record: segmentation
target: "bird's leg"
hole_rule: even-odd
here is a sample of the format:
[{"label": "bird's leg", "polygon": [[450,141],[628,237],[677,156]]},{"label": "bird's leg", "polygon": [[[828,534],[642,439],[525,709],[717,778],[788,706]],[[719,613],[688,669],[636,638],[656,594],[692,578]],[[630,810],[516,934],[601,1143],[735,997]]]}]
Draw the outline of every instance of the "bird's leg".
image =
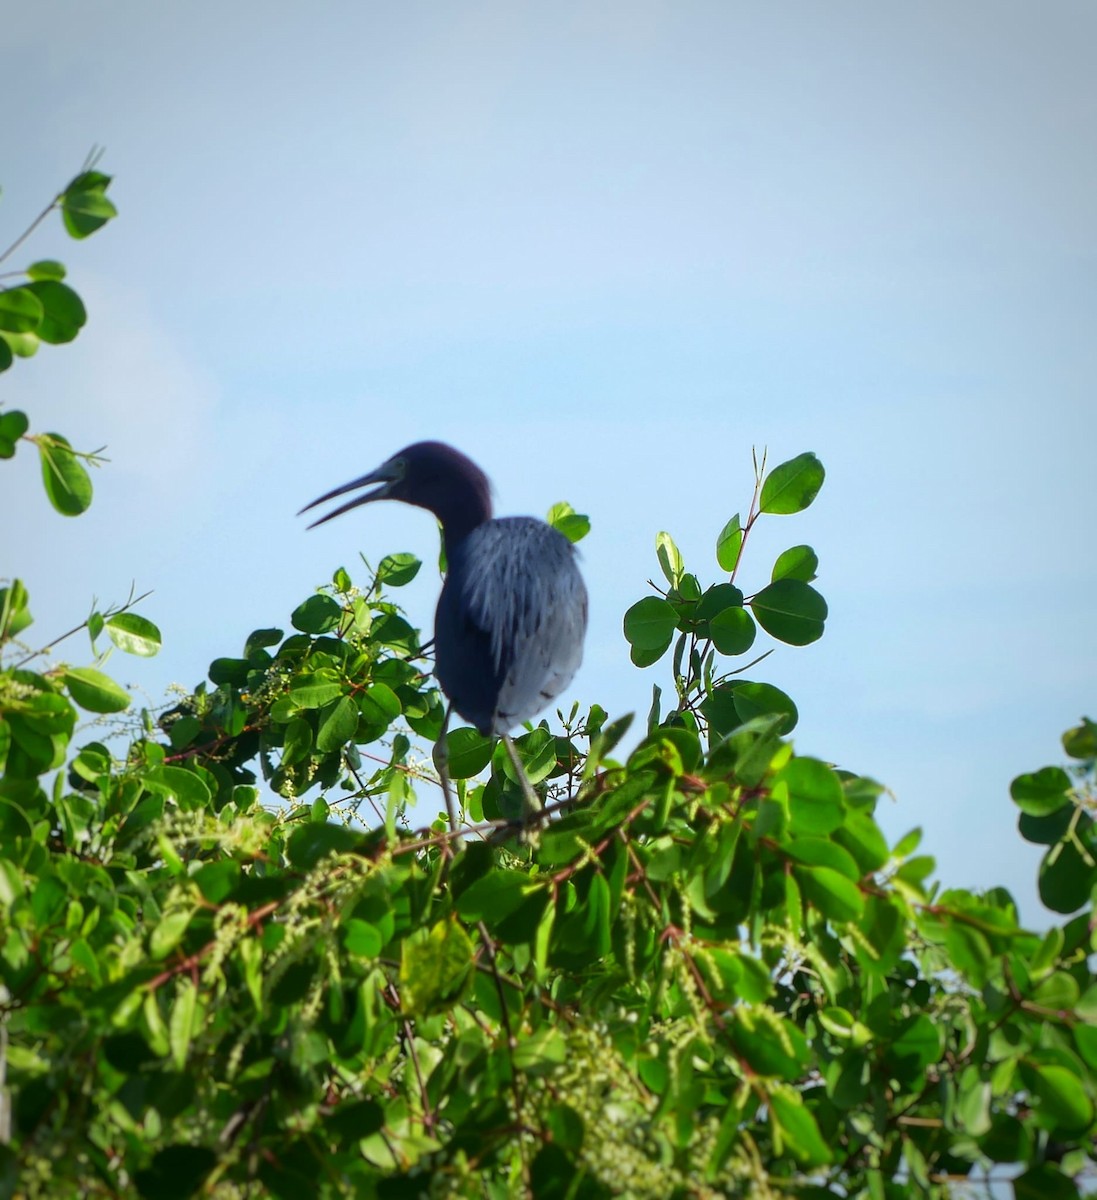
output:
[{"label": "bird's leg", "polygon": [[446,742],[448,726],[452,712],[452,705],[448,705],[444,716],[442,728],[433,750],[433,762],[438,773],[448,812],[451,832],[456,833],[460,826],[456,805],[448,774],[448,753]]},{"label": "bird's leg", "polygon": [[524,796],[527,822],[533,815],[542,811],[541,801],[529,780],[515,746],[509,734],[503,734],[502,738]]}]

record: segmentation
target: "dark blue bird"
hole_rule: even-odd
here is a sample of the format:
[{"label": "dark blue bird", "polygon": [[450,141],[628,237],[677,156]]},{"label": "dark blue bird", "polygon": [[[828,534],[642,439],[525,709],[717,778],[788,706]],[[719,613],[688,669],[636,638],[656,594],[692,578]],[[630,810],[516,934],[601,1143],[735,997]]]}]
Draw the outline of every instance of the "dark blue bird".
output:
[{"label": "dark blue bird", "polygon": [[373,471],[316,499],[303,512],[337,496],[375,484],[381,486],[344,504],[312,524],[311,528],[365,503],[383,499],[399,500],[431,511],[441,523],[448,569],[435,614],[436,677],[450,704],[435,753],[454,829],[457,821],[445,771],[445,735],[451,708],[486,736],[501,736],[521,780],[529,809],[540,805],[522,770],[508,731],[542,711],[570,682],[580,664],[587,621],[587,593],[576,564],[574,548],[567,538],[543,521],[530,517],[492,518],[489,480],[476,464],[454,448],[439,442],[420,442],[405,448]]}]

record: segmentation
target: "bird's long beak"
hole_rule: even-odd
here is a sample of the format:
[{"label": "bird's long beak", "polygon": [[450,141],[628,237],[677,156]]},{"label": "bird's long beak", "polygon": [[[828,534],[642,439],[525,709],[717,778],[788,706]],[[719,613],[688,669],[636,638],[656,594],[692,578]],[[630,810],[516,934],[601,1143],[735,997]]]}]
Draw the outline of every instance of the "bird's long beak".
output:
[{"label": "bird's long beak", "polygon": [[353,481],[329,491],[301,509],[298,516],[325,502],[352,491],[378,483],[383,485],[373,491],[355,498],[343,504],[324,516],[311,523],[307,528],[311,529],[366,503],[387,498],[393,485],[402,478],[402,472],[395,460],[389,460],[373,471]]}]

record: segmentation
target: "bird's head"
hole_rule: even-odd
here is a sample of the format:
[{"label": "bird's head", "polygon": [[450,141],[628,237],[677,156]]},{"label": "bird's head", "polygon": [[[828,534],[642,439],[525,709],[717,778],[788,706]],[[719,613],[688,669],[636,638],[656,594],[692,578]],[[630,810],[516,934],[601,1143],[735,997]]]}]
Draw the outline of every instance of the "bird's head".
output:
[{"label": "bird's head", "polygon": [[367,474],[327,493],[303,508],[304,512],[338,496],[375,485],[374,489],[343,504],[311,524],[312,528],[363,504],[382,499],[398,500],[430,510],[441,522],[448,538],[462,536],[491,517],[490,483],[483,471],[466,456],[452,447],[440,442],[420,442],[407,447]]}]

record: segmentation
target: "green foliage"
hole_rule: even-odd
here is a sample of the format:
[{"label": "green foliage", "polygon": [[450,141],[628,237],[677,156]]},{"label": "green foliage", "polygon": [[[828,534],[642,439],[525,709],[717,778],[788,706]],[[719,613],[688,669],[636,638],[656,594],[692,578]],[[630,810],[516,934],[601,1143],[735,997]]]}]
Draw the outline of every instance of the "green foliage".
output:
[{"label": "green foliage", "polygon": [[[67,269],[55,260],[38,260],[21,269],[0,274],[0,373],[9,369],[17,358],[31,358],[42,344],[60,345],[74,340],[87,321],[86,311],[79,294],[64,281]],[[21,440],[36,444],[41,460],[43,484],[49,502],[63,516],[77,516],[89,507],[92,497],[92,483],[84,464],[101,463],[100,452],[74,451],[67,439],[57,433],[29,434],[29,419],[21,410],[0,411],[0,459],[12,458]],[[83,239],[102,227],[117,214],[115,207],[105,194],[112,178],[94,169],[98,154],[93,154],[83,169],[0,255],[3,264],[54,210],[60,211],[65,230],[75,239]]]},{"label": "green foliage", "polygon": [[[1092,972],[1097,726],[1087,719],[1063,736],[1070,767],[1045,767],[1013,781],[1022,835],[1045,847],[1040,892],[1067,920],[1040,936],[1020,928],[1009,893],[941,890],[915,830],[889,846],[874,816],[881,786],[793,751],[796,704],[777,688],[726,666],[751,651],[758,631],[795,646],[821,636],[826,615],[809,546],[784,551],[751,594],[736,583],[756,519],[806,508],[824,481],[819,460],[804,454],[757,477],[746,524],[733,517],[716,542],[722,578],[704,587],[665,532],[655,551],[667,588],[631,607],[623,625],[634,662],[650,667],[671,651],[667,713],[658,684],[640,744],[615,758],[629,724],[595,705],[525,730],[516,746],[546,805],[535,838],[505,841],[523,801],[506,753],[470,728],[448,732],[449,762],[468,826],[454,835],[442,815],[422,829],[408,827],[410,802],[442,807],[427,748],[440,732],[443,707],[420,638],[391,595],[420,569],[414,555],[389,554],[357,585],[342,567],[279,628],[259,628],[166,712],[133,716],[129,695],[103,669],[111,648],[146,656],[160,648],[160,631],[128,603],[87,617],[92,663],[64,663],[22,641],[32,621],[26,589],[16,580],[0,589],[0,1040],[12,1127],[0,1103],[0,1196],[637,1196],[947,1197],[969,1180],[1012,1178],[1015,1197],[1073,1197],[1092,1187],[1097,1101],[1097,983]],[[67,190],[66,222],[82,235],[106,218],[105,179],[89,171]],[[588,519],[559,504],[552,520],[577,539]],[[32,282],[59,282],[57,263],[27,270]]]}]

